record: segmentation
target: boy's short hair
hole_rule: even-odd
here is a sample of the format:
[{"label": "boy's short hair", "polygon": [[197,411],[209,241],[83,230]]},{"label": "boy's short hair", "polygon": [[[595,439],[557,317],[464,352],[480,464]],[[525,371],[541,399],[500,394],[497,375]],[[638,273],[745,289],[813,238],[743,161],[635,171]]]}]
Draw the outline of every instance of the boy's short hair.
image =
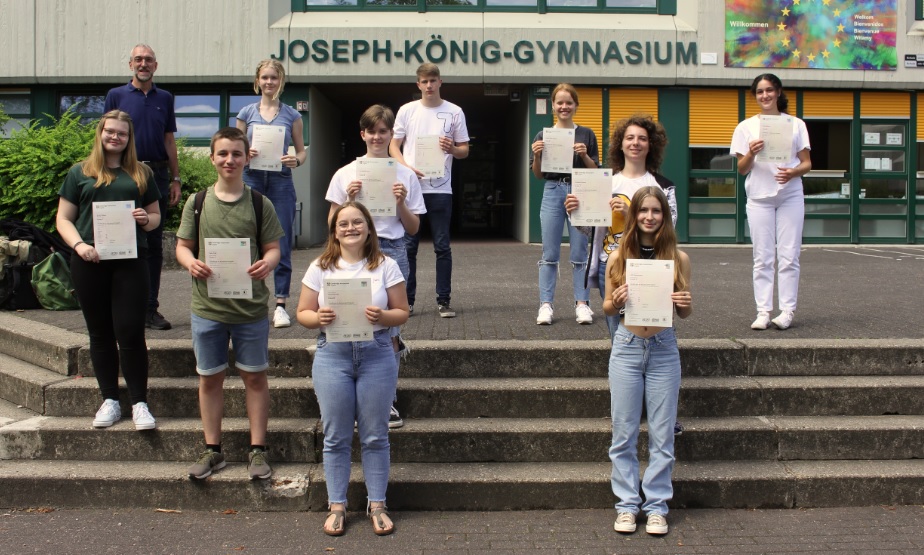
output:
[{"label": "boy's short hair", "polygon": [[427,62],[419,66],[416,72],[417,77],[418,81],[425,77],[433,77],[440,78],[440,70],[436,64]]},{"label": "boy's short hair", "polygon": [[225,139],[233,141],[241,141],[244,145],[245,154],[246,152],[249,156],[250,144],[246,134],[241,130],[235,127],[225,127],[218,130],[212,137],[210,143],[210,153],[214,155],[216,140]]},{"label": "boy's short hair", "polygon": [[395,122],[395,116],[393,111],[386,106],[380,104],[376,104],[364,111],[359,121],[360,130],[363,131],[373,129],[379,122],[383,122],[389,130],[393,130]]}]

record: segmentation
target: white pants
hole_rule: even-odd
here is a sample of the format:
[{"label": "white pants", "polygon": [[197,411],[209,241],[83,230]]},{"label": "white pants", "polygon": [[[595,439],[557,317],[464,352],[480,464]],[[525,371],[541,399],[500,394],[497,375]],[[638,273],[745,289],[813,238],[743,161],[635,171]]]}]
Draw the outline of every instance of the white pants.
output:
[{"label": "white pants", "polygon": [[805,212],[802,187],[795,188],[791,191],[782,190],[776,197],[760,199],[747,199],[746,209],[753,249],[754,266],[753,271],[754,296],[758,312],[771,312],[773,308],[773,294],[776,259],[780,260],[778,285],[779,307],[781,311],[796,311],[800,271],[799,259]]}]

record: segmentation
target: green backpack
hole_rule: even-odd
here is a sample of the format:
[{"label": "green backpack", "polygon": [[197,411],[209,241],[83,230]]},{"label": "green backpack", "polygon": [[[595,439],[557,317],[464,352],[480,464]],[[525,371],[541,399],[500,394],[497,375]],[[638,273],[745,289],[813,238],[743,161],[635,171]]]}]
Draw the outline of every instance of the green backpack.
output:
[{"label": "green backpack", "polygon": [[48,310],[75,310],[80,308],[70,270],[66,260],[60,252],[54,252],[32,268],[32,287],[42,307]]}]

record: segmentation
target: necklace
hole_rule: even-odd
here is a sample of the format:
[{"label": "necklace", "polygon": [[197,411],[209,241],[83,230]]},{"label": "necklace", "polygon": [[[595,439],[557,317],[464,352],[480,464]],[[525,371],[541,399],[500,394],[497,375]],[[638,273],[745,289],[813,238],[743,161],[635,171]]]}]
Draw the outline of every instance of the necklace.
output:
[{"label": "necklace", "polygon": [[647,246],[639,245],[640,253],[642,259],[655,259],[655,250],[653,246],[649,247]]}]

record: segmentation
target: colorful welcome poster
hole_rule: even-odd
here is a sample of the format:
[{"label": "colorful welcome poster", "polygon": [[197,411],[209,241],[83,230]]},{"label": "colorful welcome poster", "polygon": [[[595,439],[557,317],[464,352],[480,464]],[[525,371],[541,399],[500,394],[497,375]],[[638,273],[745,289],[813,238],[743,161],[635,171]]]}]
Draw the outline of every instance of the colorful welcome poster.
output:
[{"label": "colorful welcome poster", "polygon": [[894,70],[897,66],[896,39],[897,20],[895,0],[726,0],[725,67]]}]

